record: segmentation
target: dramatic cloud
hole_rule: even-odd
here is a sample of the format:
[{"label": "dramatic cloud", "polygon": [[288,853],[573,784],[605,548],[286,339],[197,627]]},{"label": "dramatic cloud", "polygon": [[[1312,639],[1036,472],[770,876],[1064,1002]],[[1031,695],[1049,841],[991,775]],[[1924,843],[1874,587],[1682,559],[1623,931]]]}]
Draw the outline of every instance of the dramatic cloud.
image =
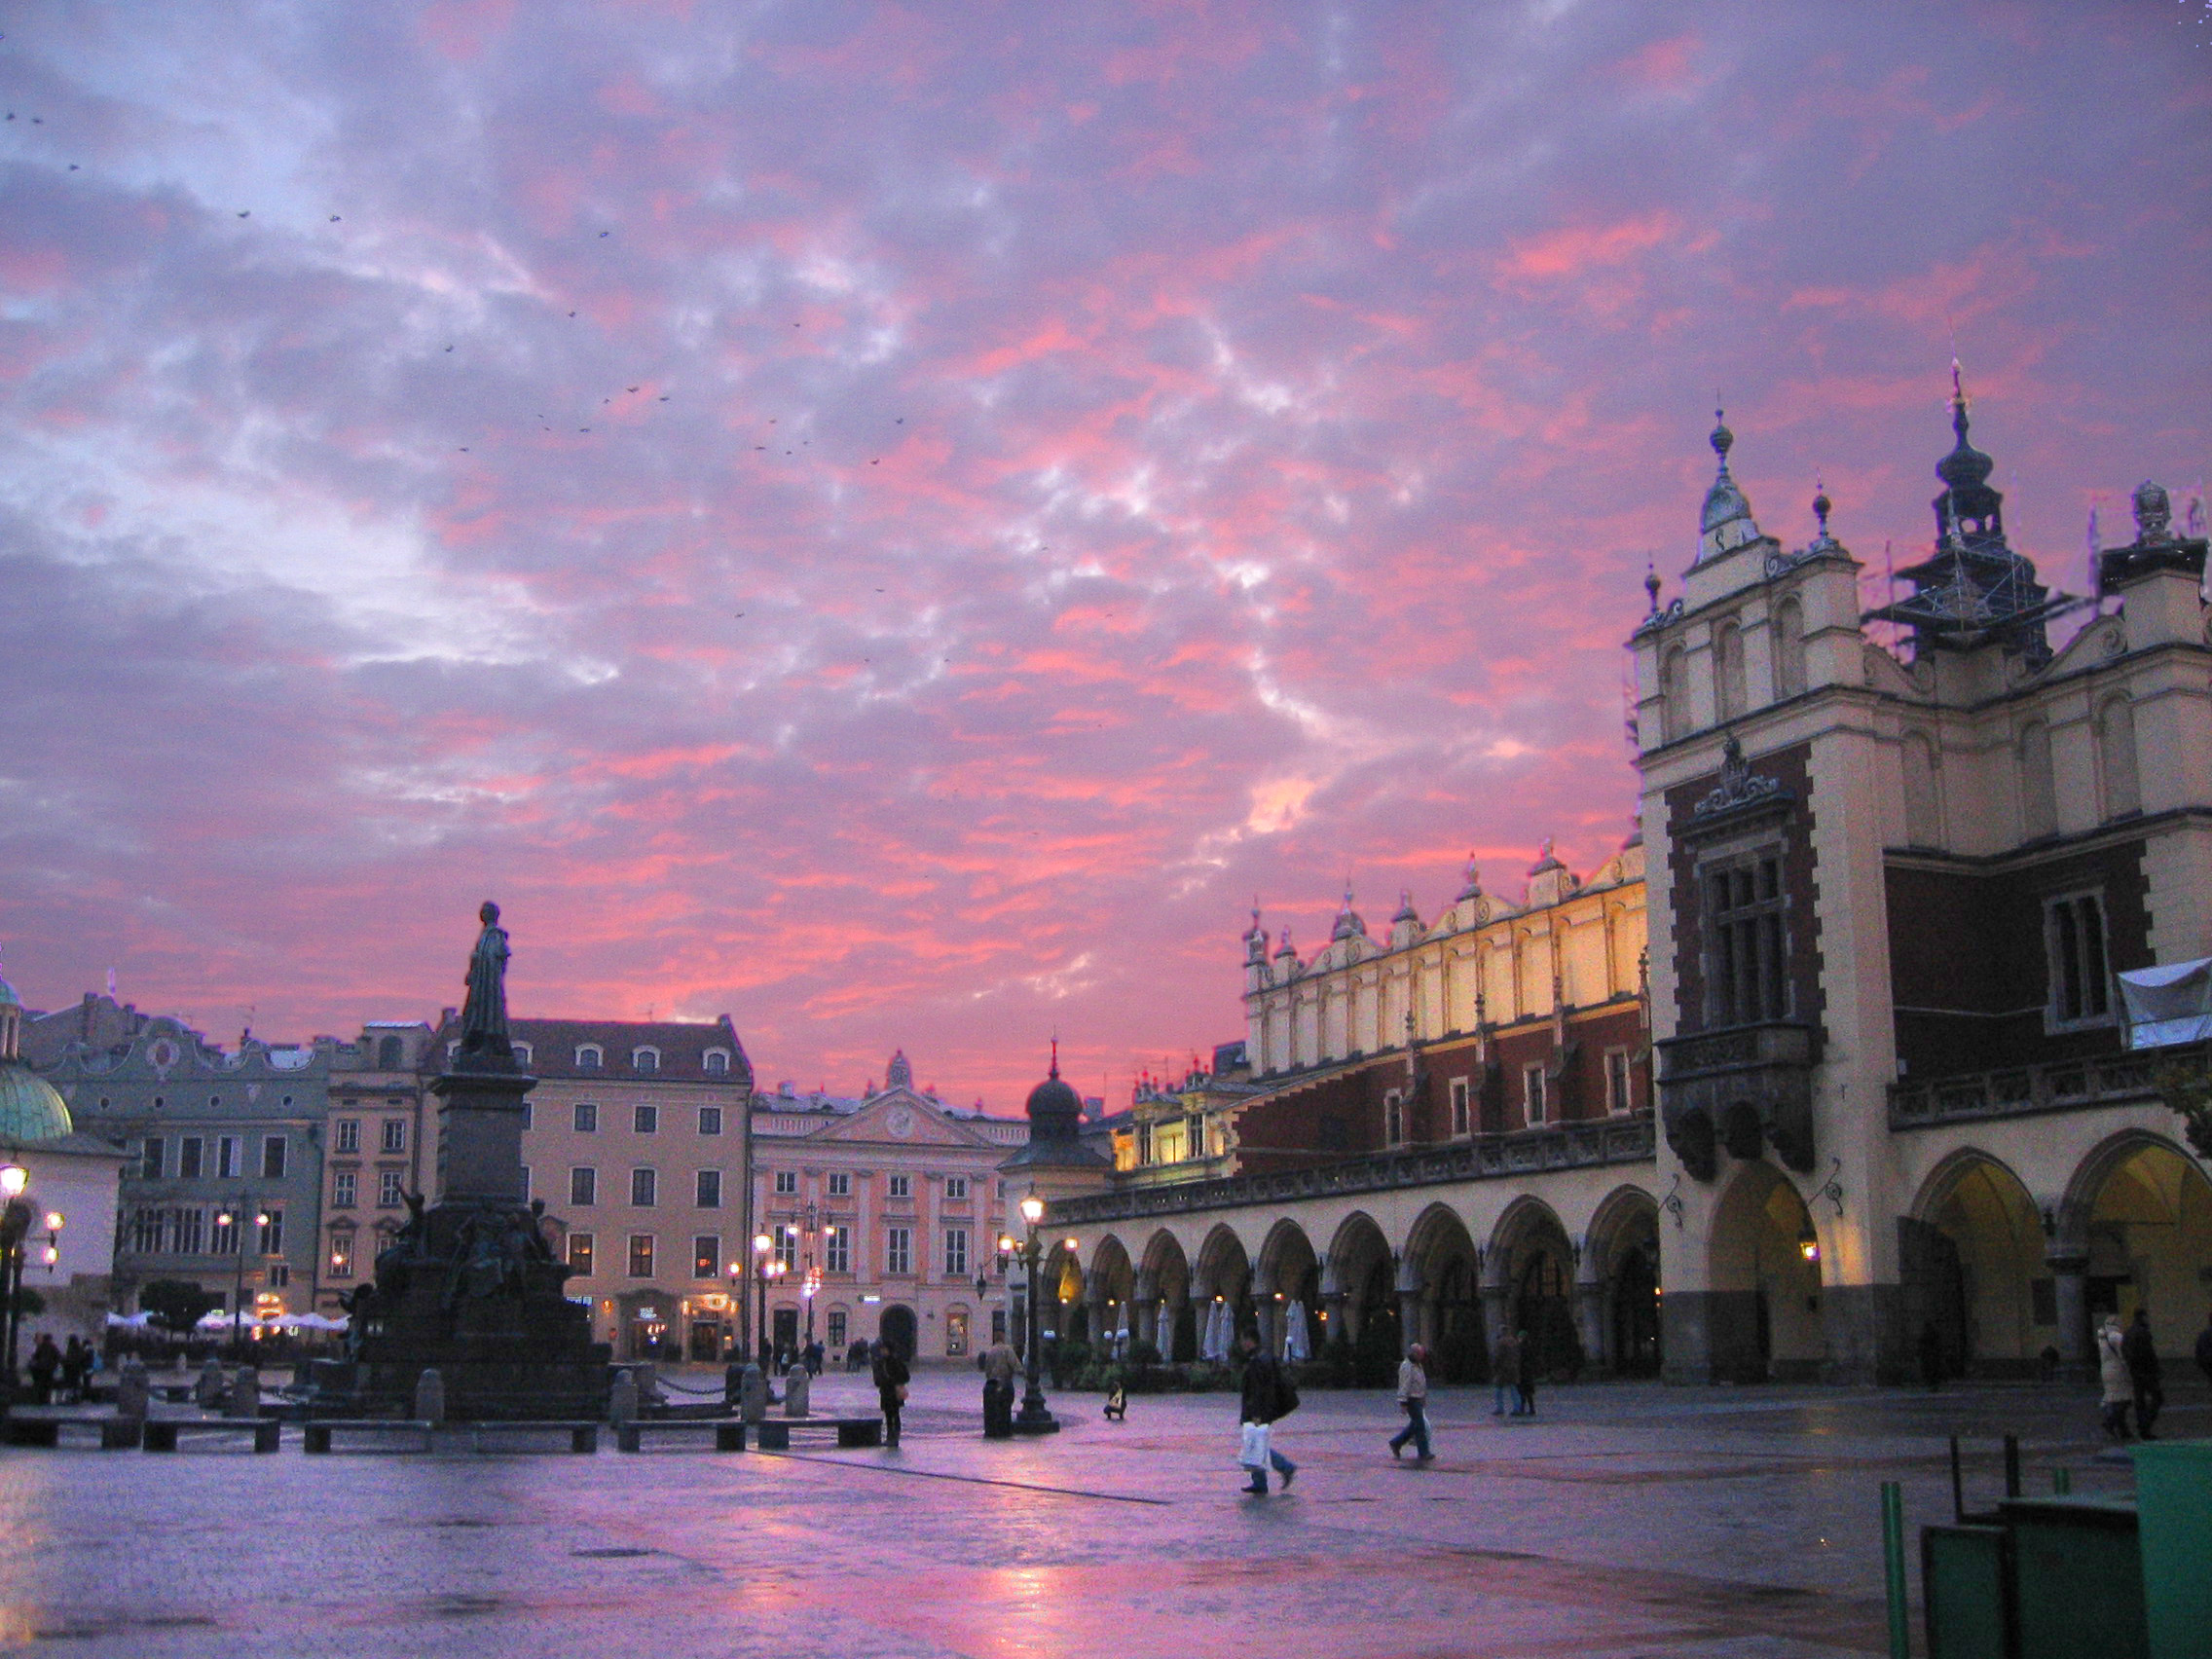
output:
[{"label": "dramatic cloud", "polygon": [[516,936],[515,1002],[531,1014],[733,1014],[765,1077],[856,1086],[899,1044],[949,1093],[1014,1108],[1055,1029],[1087,1091],[1240,1032],[1237,937],[1252,894],[1312,944],[1349,873],[1368,916],[1448,903],[1470,848],[1508,891],[1545,834],[1587,868],[1630,828],[1619,645],[1641,614],[1646,559],[1670,579],[1688,561],[1716,390],[1740,438],[1734,460],[1767,529],[1801,542],[1817,473],[1869,571],[1926,539],[1954,332],[2019,540],[2058,584],[2080,588],[2085,517],[2153,474],[2186,495],[2203,479],[2212,332],[2212,62],[2195,14],[2152,0],[2001,6],[1528,4],[1007,6],[452,4],[18,8],[0,53],[0,925],[11,977],[49,1007],[120,969],[125,995],[208,1026],[298,1035],[454,1003],[476,901],[499,897]]}]

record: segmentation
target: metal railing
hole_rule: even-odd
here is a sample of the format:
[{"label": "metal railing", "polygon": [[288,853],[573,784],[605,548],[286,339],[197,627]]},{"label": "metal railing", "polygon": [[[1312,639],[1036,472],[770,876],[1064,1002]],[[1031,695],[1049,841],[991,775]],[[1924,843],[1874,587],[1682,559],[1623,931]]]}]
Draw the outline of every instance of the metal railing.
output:
[{"label": "metal railing", "polygon": [[2139,1103],[2155,1096],[2154,1073],[2178,1059],[2202,1064],[2208,1051],[2201,1044],[2043,1064],[2018,1066],[1893,1085],[1889,1091],[1889,1118],[1893,1129],[1970,1120],[2000,1118]]}]

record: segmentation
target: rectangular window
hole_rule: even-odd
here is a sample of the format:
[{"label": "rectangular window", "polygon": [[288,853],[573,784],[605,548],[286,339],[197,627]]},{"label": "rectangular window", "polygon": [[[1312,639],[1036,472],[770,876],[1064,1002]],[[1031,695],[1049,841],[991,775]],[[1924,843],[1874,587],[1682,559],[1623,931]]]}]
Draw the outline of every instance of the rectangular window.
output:
[{"label": "rectangular window", "polygon": [[598,1129],[598,1107],[596,1103],[586,1102],[576,1102],[572,1109],[572,1120],[574,1131],[582,1133],[595,1133]]},{"label": "rectangular window", "polygon": [[888,1177],[888,1196],[895,1199],[905,1199],[911,1198],[911,1177],[904,1174],[894,1174]]},{"label": "rectangular window", "polygon": [[906,1275],[912,1273],[912,1229],[904,1227],[893,1227],[886,1230],[885,1272],[891,1275]]},{"label": "rectangular window", "polygon": [[522,1129],[528,1134],[534,1127],[534,1104],[526,1099],[522,1104]]},{"label": "rectangular window", "polygon": [[289,1285],[289,1264],[281,1261],[271,1262],[266,1271],[266,1282],[272,1287],[281,1288]]},{"label": "rectangular window", "polygon": [[1708,941],[1706,955],[1708,1018],[1711,1024],[1723,1027],[1789,1017],[1788,943],[1779,850],[1769,850],[1707,867],[1703,873]]},{"label": "rectangular window", "polygon": [[405,1120],[387,1119],[382,1124],[382,1152],[387,1155],[404,1154],[407,1148],[407,1124]]},{"label": "rectangular window", "polygon": [[349,1209],[357,1205],[357,1175],[354,1171],[343,1170],[335,1173],[333,1179],[332,1202],[334,1208]]},{"label": "rectangular window", "polygon": [[828,1195],[832,1198],[847,1198],[851,1196],[852,1188],[852,1175],[848,1172],[832,1172],[828,1177]]},{"label": "rectangular window", "polygon": [[944,1196],[947,1200],[956,1201],[965,1201],[969,1197],[969,1185],[968,1178],[964,1176],[947,1176],[944,1185]]},{"label": "rectangular window", "polygon": [[943,1235],[943,1271],[947,1276],[958,1278],[966,1275],[969,1270],[969,1234],[966,1228],[947,1228]]},{"label": "rectangular window", "polygon": [[633,1108],[633,1123],[634,1132],[641,1134],[658,1133],[658,1107],[654,1105],[638,1105]]},{"label": "rectangular window", "polygon": [[634,1278],[652,1278],[654,1272],[654,1260],[655,1240],[652,1235],[631,1235],[628,1241],[628,1275]]},{"label": "rectangular window", "polygon": [[695,1186],[695,1206],[701,1208],[719,1208],[721,1203],[721,1171],[718,1169],[704,1169],[696,1171]]},{"label": "rectangular window", "polygon": [[380,1171],[380,1179],[378,1204],[381,1209],[398,1209],[404,1201],[404,1170],[387,1169]]},{"label": "rectangular window", "polygon": [[1384,1145],[1394,1147],[1403,1144],[1405,1137],[1404,1109],[1402,1093],[1397,1090],[1389,1090],[1384,1095]]},{"label": "rectangular window", "polygon": [[847,1313],[837,1309],[827,1313],[827,1345],[832,1355],[847,1346]]},{"label": "rectangular window", "polygon": [[235,1212],[224,1208],[216,1213],[210,1233],[209,1247],[210,1253],[224,1256],[237,1254],[239,1246],[238,1219]]},{"label": "rectangular window", "polygon": [[653,1207],[657,1201],[657,1171],[648,1167],[633,1168],[630,1185],[630,1202],[633,1207]]},{"label": "rectangular window", "polygon": [[284,1234],[284,1212],[279,1206],[270,1205],[257,1212],[258,1252],[265,1257],[282,1254]]},{"label": "rectangular window", "polygon": [[780,1196],[789,1196],[795,1195],[797,1191],[797,1175],[795,1170],[779,1170],[774,1173],[773,1182],[773,1191]]},{"label": "rectangular window", "polygon": [[1188,1159],[1198,1160],[1206,1157],[1205,1132],[1205,1121],[1201,1115],[1191,1115],[1185,1119],[1185,1154]]},{"label": "rectangular window", "polygon": [[572,1166],[571,1172],[570,1203],[571,1207],[590,1207],[596,1204],[596,1168],[589,1166]]},{"label": "rectangular window", "polygon": [[203,1252],[203,1235],[205,1211],[198,1206],[177,1209],[174,1219],[174,1249],[177,1254],[198,1255]]},{"label": "rectangular window", "polygon": [[1149,1122],[1141,1122],[1136,1126],[1136,1160],[1140,1165],[1153,1163],[1154,1160],[1154,1125]]},{"label": "rectangular window", "polygon": [[2046,902],[2046,940],[2049,987],[2048,1023],[2054,1030],[2103,1024],[2111,1019],[2110,979],[2105,928],[2100,895],[2077,894]]},{"label": "rectangular window", "polygon": [[719,1272],[720,1245],[719,1235],[695,1235],[694,1240],[694,1255],[693,1277],[700,1280],[715,1280]]},{"label": "rectangular window", "polygon": [[1607,1110],[1614,1115],[1626,1115],[1634,1109],[1630,1051],[1624,1050],[1613,1050],[1605,1054],[1605,1066]]},{"label": "rectangular window", "polygon": [[334,1151],[340,1155],[357,1154],[360,1149],[360,1123],[356,1120],[347,1119],[338,1121],[336,1126]]},{"label": "rectangular window", "polygon": [[1530,1126],[1536,1126],[1546,1123],[1548,1113],[1547,1081],[1544,1067],[1539,1063],[1524,1065],[1523,1071],[1525,1113],[1526,1122]]},{"label": "rectangular window", "polygon": [[329,1277],[335,1280],[351,1279],[353,1272],[353,1235],[350,1233],[332,1235],[332,1245],[329,1263]]},{"label": "rectangular window", "polygon": [[287,1139],[281,1135],[270,1135],[263,1138],[261,1168],[262,1178],[268,1180],[281,1180],[285,1178],[287,1160]]},{"label": "rectangular window", "polygon": [[825,1230],[825,1266],[827,1272],[840,1274],[849,1273],[851,1270],[851,1229],[845,1225],[832,1225]]},{"label": "rectangular window", "polygon": [[140,1174],[142,1179],[157,1180],[164,1176],[166,1141],[159,1137],[148,1137],[142,1142],[140,1157]]},{"label": "rectangular window", "polygon": [[948,1357],[965,1357],[969,1351],[971,1323],[969,1311],[965,1309],[947,1309],[946,1322],[946,1352]]},{"label": "rectangular window", "polygon": [[789,1224],[779,1224],[771,1230],[773,1244],[772,1251],[775,1261],[785,1270],[790,1271],[795,1263],[797,1248],[797,1230]]},{"label": "rectangular window", "polygon": [[1008,1325],[1007,1312],[1004,1308],[993,1308],[991,1314],[991,1323],[992,1341],[994,1345],[1006,1342],[1008,1335]]},{"label": "rectangular window", "polygon": [[574,1271],[572,1276],[589,1277],[593,1273],[595,1237],[591,1233],[571,1233],[567,1236],[567,1258],[569,1266]]},{"label": "rectangular window", "polygon": [[722,1108],[716,1106],[703,1106],[698,1109],[698,1132],[703,1136],[719,1136],[722,1132]]},{"label": "rectangular window", "polygon": [[218,1138],[216,1144],[216,1177],[223,1179],[235,1179],[240,1174],[240,1143],[239,1137],[226,1135]]},{"label": "rectangular window", "polygon": [[1455,1136],[1465,1136],[1471,1132],[1471,1122],[1469,1079],[1456,1077],[1450,1082],[1450,1102],[1452,1132]]},{"label": "rectangular window", "polygon": [[179,1178],[196,1179],[203,1175],[204,1141],[201,1136],[186,1136],[179,1139],[178,1146],[177,1174]]}]

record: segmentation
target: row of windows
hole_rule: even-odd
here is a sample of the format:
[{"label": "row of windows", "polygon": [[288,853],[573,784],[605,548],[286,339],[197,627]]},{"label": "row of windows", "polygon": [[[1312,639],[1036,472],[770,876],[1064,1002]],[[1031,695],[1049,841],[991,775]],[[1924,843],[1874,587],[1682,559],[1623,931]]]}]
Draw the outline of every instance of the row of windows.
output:
[{"label": "row of windows", "polygon": [[[598,1169],[594,1166],[571,1166],[569,1203],[571,1208],[593,1207],[599,1200]],[[629,1202],[633,1207],[654,1207],[658,1201],[658,1173],[656,1168],[642,1166],[630,1170]],[[700,1208],[719,1208],[722,1205],[723,1171],[709,1167],[695,1171],[693,1205]]]},{"label": "row of windows", "polygon": [[[246,1138],[233,1135],[214,1136],[187,1135],[176,1138],[174,1160],[171,1163],[166,1137],[146,1137],[133,1145],[140,1178],[159,1180],[172,1174],[179,1179],[237,1179],[245,1176]],[[261,1136],[259,1151],[259,1173],[262,1180],[284,1180],[288,1166],[288,1138],[280,1134]]]},{"label": "row of windows", "polygon": [[[341,1119],[334,1122],[333,1152],[339,1155],[358,1154],[361,1149],[361,1122],[355,1119]],[[407,1152],[408,1124],[405,1119],[387,1119],[381,1124],[380,1152],[387,1155],[399,1155]]]},{"label": "row of windows", "polygon": [[[642,1046],[631,1050],[630,1064],[633,1071],[649,1074],[656,1073],[662,1068],[662,1051],[650,1046]],[[606,1051],[602,1045],[584,1043],[573,1050],[573,1068],[579,1070],[599,1070],[605,1067]],[[732,1055],[725,1050],[709,1050],[703,1055],[702,1066],[705,1073],[714,1076],[729,1075]],[[534,1063],[534,1044],[519,1040],[513,1044],[516,1060],[526,1067]],[[459,1056],[460,1043],[448,1043],[448,1059]]]},{"label": "row of windows", "polygon": [[[572,1127],[577,1133],[598,1133],[601,1126],[600,1107],[596,1102],[576,1102],[571,1107]],[[641,1134],[656,1134],[660,1127],[660,1108],[656,1105],[637,1105],[632,1108],[632,1131]],[[697,1109],[697,1132],[703,1136],[720,1136],[723,1131],[723,1109],[719,1106],[703,1106]],[[532,1126],[526,1102],[526,1128]]]},{"label": "row of windows", "polygon": [[[1608,1051],[1604,1057],[1606,1112],[1624,1116],[1635,1109],[1631,1051],[1624,1049]],[[1529,1062],[1522,1067],[1522,1102],[1525,1124],[1538,1127],[1551,1120],[1550,1075],[1543,1062]],[[1466,1136],[1473,1132],[1470,1079],[1454,1077],[1448,1086],[1452,1135]],[[1403,1093],[1392,1089],[1384,1098],[1385,1145],[1401,1145],[1407,1140]]]},{"label": "row of windows", "polygon": [[[884,1231],[882,1272],[888,1276],[911,1276],[921,1272],[913,1228],[894,1227]],[[741,1273],[747,1271],[741,1263],[724,1263],[719,1235],[693,1237],[693,1278],[716,1280],[733,1267]],[[970,1271],[970,1235],[967,1229],[952,1228],[943,1231],[940,1268],[944,1276],[964,1278]],[[853,1270],[850,1227],[838,1226],[825,1230],[823,1271],[831,1274],[850,1274]],[[655,1272],[656,1235],[648,1234],[627,1235],[628,1275],[649,1279]],[[578,1277],[588,1277],[596,1272],[596,1235],[571,1231],[567,1237],[568,1262]],[[789,1227],[776,1229],[775,1259],[788,1269],[795,1265],[796,1231]],[[350,1272],[350,1238],[345,1244],[346,1262]],[[334,1276],[340,1253],[334,1246]]]},{"label": "row of windows", "polygon": [[[398,1209],[404,1201],[405,1171],[396,1169],[380,1170],[377,1205],[380,1209]],[[351,1170],[342,1170],[334,1172],[332,1184],[332,1207],[342,1209],[356,1208],[358,1201],[358,1174]]]},{"label": "row of windows", "polygon": [[[123,1231],[131,1250],[140,1254],[198,1256],[204,1255],[231,1256],[239,1252],[242,1212],[222,1208],[188,1206],[143,1206],[132,1209]],[[284,1212],[280,1206],[263,1205],[244,1218],[253,1225],[258,1253],[265,1256],[282,1253],[284,1238]]]},{"label": "row of windows", "polygon": [[[970,1178],[962,1174],[943,1177],[943,1198],[949,1201],[963,1201],[971,1197]],[[772,1173],[772,1190],[778,1196],[795,1196],[798,1191],[798,1171],[781,1168]],[[852,1172],[836,1171],[826,1176],[828,1197],[846,1198],[852,1195],[854,1178]],[[912,1176],[903,1173],[894,1173],[887,1176],[887,1196],[895,1200],[912,1198]],[[1000,1186],[1000,1197],[1004,1196],[1004,1182]]]}]

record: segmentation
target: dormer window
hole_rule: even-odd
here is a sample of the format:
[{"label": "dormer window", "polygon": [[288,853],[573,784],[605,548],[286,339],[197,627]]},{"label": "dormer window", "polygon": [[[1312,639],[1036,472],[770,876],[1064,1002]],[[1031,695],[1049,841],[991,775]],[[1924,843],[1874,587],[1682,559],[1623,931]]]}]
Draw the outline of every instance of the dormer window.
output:
[{"label": "dormer window", "polygon": [[533,1062],[533,1046],[527,1042],[514,1042],[512,1046],[515,1057],[518,1063],[527,1066]]},{"label": "dormer window", "polygon": [[598,1045],[579,1045],[575,1051],[575,1065],[578,1070],[600,1070],[604,1061],[604,1050]]},{"label": "dormer window", "polygon": [[660,1051],[654,1047],[640,1047],[633,1050],[631,1060],[633,1070],[641,1072],[657,1072],[660,1064]]},{"label": "dormer window", "polygon": [[718,1076],[727,1075],[731,1056],[728,1051],[717,1049],[707,1051],[704,1056],[704,1069],[707,1074]]}]

